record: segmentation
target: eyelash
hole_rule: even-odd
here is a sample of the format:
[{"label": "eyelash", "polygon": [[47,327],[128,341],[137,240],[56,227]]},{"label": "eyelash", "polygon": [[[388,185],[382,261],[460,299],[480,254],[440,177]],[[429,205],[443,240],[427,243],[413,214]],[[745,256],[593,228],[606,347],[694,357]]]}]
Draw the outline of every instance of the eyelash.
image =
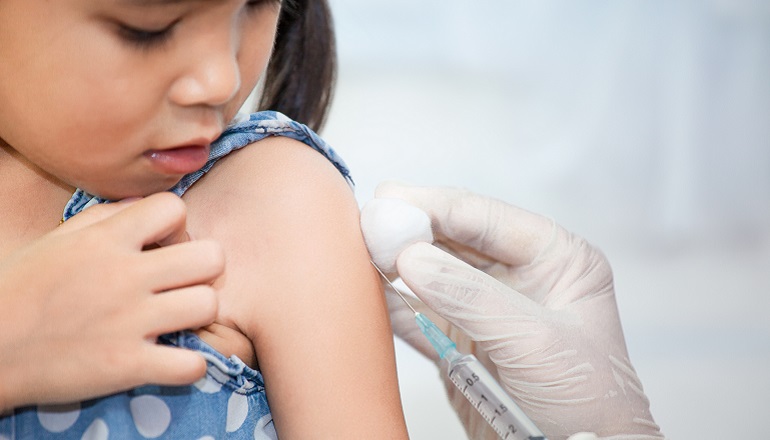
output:
[{"label": "eyelash", "polygon": [[159,30],[149,30],[136,28],[123,24],[120,25],[120,34],[125,42],[139,49],[146,50],[159,46],[168,41],[172,34],[174,28],[179,20],[173,22],[168,26]]},{"label": "eyelash", "polygon": [[[177,19],[163,29],[155,30],[150,30],[137,28],[124,24],[120,24],[119,31],[121,36],[125,42],[141,50],[147,50],[162,46],[165,43],[171,38],[174,29],[181,19]],[[247,12],[251,12],[268,3],[275,3],[280,4],[281,0],[250,0],[246,2]]]}]

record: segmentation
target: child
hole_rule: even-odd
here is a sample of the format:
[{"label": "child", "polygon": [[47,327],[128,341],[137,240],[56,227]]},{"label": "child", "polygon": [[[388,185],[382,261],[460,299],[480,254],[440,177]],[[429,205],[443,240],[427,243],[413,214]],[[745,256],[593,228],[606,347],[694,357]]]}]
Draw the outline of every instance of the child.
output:
[{"label": "child", "polygon": [[[217,141],[267,67],[262,104],[319,127],[323,124],[332,75],[333,52],[327,5],[320,1],[170,0],[5,0],[0,5],[0,167],[7,190],[0,195],[3,217],[0,226],[0,280],[20,286],[47,278],[52,262],[32,270],[20,262],[44,261],[45,249],[70,249],[62,243],[105,253],[90,266],[48,284],[91,288],[92,280],[102,283],[102,297],[123,291],[143,313],[126,314],[122,308],[108,309],[115,325],[92,337],[122,345],[124,329],[136,325],[151,339],[185,326],[198,327],[211,321],[211,311],[219,307],[212,322],[192,332],[173,332],[158,338],[164,344],[195,349],[208,360],[207,376],[190,387],[147,386],[85,402],[49,407],[18,407],[39,402],[65,402],[89,395],[69,390],[43,399],[44,391],[11,389],[11,378],[1,378],[14,411],[0,421],[0,437],[35,438],[47,435],[100,438],[272,438],[406,438],[397,387],[392,339],[383,296],[360,235],[357,206],[347,184],[347,169],[328,147],[310,131],[279,114],[264,111],[234,125]],[[2,303],[15,305],[9,321],[18,335],[34,334],[28,323],[47,310],[45,303],[25,304],[26,292]],[[66,301],[49,306],[72,316],[72,322],[105,321],[105,317],[70,309]],[[163,307],[165,300],[189,303],[189,317],[168,319]],[[34,373],[59,374],[37,365],[12,377],[35,389]],[[181,374],[166,381],[182,383],[196,375],[195,363]],[[93,203],[139,197],[143,200],[89,208]],[[85,221],[75,217],[55,231],[65,205],[65,220],[84,209]],[[135,361],[113,351],[118,368]],[[169,194],[157,194],[172,188],[184,201],[183,207]],[[184,241],[185,229],[196,241],[163,247]],[[216,306],[211,304],[210,282],[216,294]],[[158,241],[161,248],[141,250]],[[29,298],[44,298],[33,290]],[[207,174],[194,173],[206,165]]]}]

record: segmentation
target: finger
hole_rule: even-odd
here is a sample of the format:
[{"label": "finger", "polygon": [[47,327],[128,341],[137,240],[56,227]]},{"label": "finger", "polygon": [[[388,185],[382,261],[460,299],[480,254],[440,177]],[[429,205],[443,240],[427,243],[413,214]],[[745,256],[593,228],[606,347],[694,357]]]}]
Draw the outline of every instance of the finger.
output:
[{"label": "finger", "polygon": [[137,323],[137,325],[143,324],[146,331],[145,337],[154,338],[162,334],[189,329],[196,329],[211,324],[216,317],[218,304],[216,294],[212,287],[199,285],[170,291],[154,295],[151,300],[146,312],[143,317],[143,323]]},{"label": "finger", "polygon": [[139,198],[130,198],[115,203],[101,204],[97,204],[87,208],[60,225],[55,231],[55,233],[63,233],[70,232],[90,226],[115,215],[139,200]]},{"label": "finger", "polygon": [[187,349],[148,343],[140,365],[140,381],[144,384],[152,384],[178,386],[190,384],[202,378],[206,372],[206,361],[199,353]]},{"label": "finger", "polygon": [[384,182],[376,189],[376,197],[385,197],[400,198],[425,211],[430,217],[434,233],[443,236],[464,246],[468,246],[498,260],[515,266],[528,264],[533,261],[552,239],[556,226],[553,220],[513,206],[504,202],[475,194],[465,190],[453,188],[425,187],[411,186],[394,182]]},{"label": "finger", "polygon": [[114,215],[104,220],[102,224],[110,230],[115,238],[127,240],[130,244],[140,247],[155,243],[167,245],[188,241],[188,236],[186,232],[186,207],[183,201],[177,196],[168,192],[154,194],[134,203],[122,210],[119,215]]},{"label": "finger", "polygon": [[399,257],[397,262],[398,270],[403,280],[419,299],[439,315],[468,334],[474,341],[483,341],[499,337],[500,329],[519,320],[531,320],[539,316],[542,311],[540,306],[525,296],[488,275],[435,247],[424,243],[417,243],[406,249]]},{"label": "finger", "polygon": [[156,292],[198,284],[209,284],[222,274],[225,268],[225,258],[221,246],[216,242],[209,240],[200,240],[167,247],[158,248],[144,252],[142,256],[145,269],[147,273],[146,278],[150,283],[149,288]]}]

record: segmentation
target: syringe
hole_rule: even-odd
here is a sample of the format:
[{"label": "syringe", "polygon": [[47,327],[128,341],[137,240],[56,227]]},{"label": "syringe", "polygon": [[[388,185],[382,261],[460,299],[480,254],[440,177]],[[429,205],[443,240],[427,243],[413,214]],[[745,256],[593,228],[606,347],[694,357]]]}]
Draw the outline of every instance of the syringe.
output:
[{"label": "syringe", "polygon": [[412,307],[399,289],[395,287],[378,267],[372,263],[382,277],[415,314],[415,319],[419,328],[430,342],[440,357],[442,366],[452,382],[502,439],[509,440],[548,440],[543,434],[474,355],[460,353],[456,348],[456,344],[448,337],[431,321]]}]

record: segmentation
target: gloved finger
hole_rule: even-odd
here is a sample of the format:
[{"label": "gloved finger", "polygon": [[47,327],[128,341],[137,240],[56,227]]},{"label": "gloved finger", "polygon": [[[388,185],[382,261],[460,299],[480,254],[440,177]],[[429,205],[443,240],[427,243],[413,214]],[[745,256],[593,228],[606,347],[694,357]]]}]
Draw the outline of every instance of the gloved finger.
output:
[{"label": "gloved finger", "polygon": [[499,261],[515,266],[526,265],[533,261],[551,241],[557,227],[553,220],[497,200],[481,196],[463,189],[439,187],[417,187],[394,182],[383,182],[376,188],[375,197],[399,198],[423,210],[430,216],[434,233],[445,237],[462,245],[470,247]]},{"label": "gloved finger", "polygon": [[570,436],[567,440],[599,440],[599,438],[595,433],[587,432],[580,432],[574,434]]},{"label": "gloved finger", "polygon": [[413,309],[429,319],[457,345],[458,350],[467,353],[473,353],[492,373],[495,367],[491,362],[487,353],[482,349],[461,330],[452,325],[417,298],[412,295],[406,294],[401,290],[403,296],[409,304],[408,307],[392,287],[386,285],[385,292],[394,334],[407,343],[426,357],[437,363],[439,359],[437,352],[417,326]]},{"label": "gloved finger", "polygon": [[[490,269],[496,265],[501,265],[500,261],[487,255],[482,253],[471,247],[446,238],[442,236],[437,238],[433,244],[438,248],[452,255],[476,268],[483,270],[488,273]],[[511,266],[506,263],[502,263],[506,269]]]},{"label": "gloved finger", "polygon": [[543,312],[540,306],[522,294],[510,288],[496,279],[441,250],[425,243],[417,243],[403,251],[396,262],[402,279],[418,298],[439,315],[463,331],[473,340],[483,342],[500,337],[500,328],[519,320],[530,320]]}]

